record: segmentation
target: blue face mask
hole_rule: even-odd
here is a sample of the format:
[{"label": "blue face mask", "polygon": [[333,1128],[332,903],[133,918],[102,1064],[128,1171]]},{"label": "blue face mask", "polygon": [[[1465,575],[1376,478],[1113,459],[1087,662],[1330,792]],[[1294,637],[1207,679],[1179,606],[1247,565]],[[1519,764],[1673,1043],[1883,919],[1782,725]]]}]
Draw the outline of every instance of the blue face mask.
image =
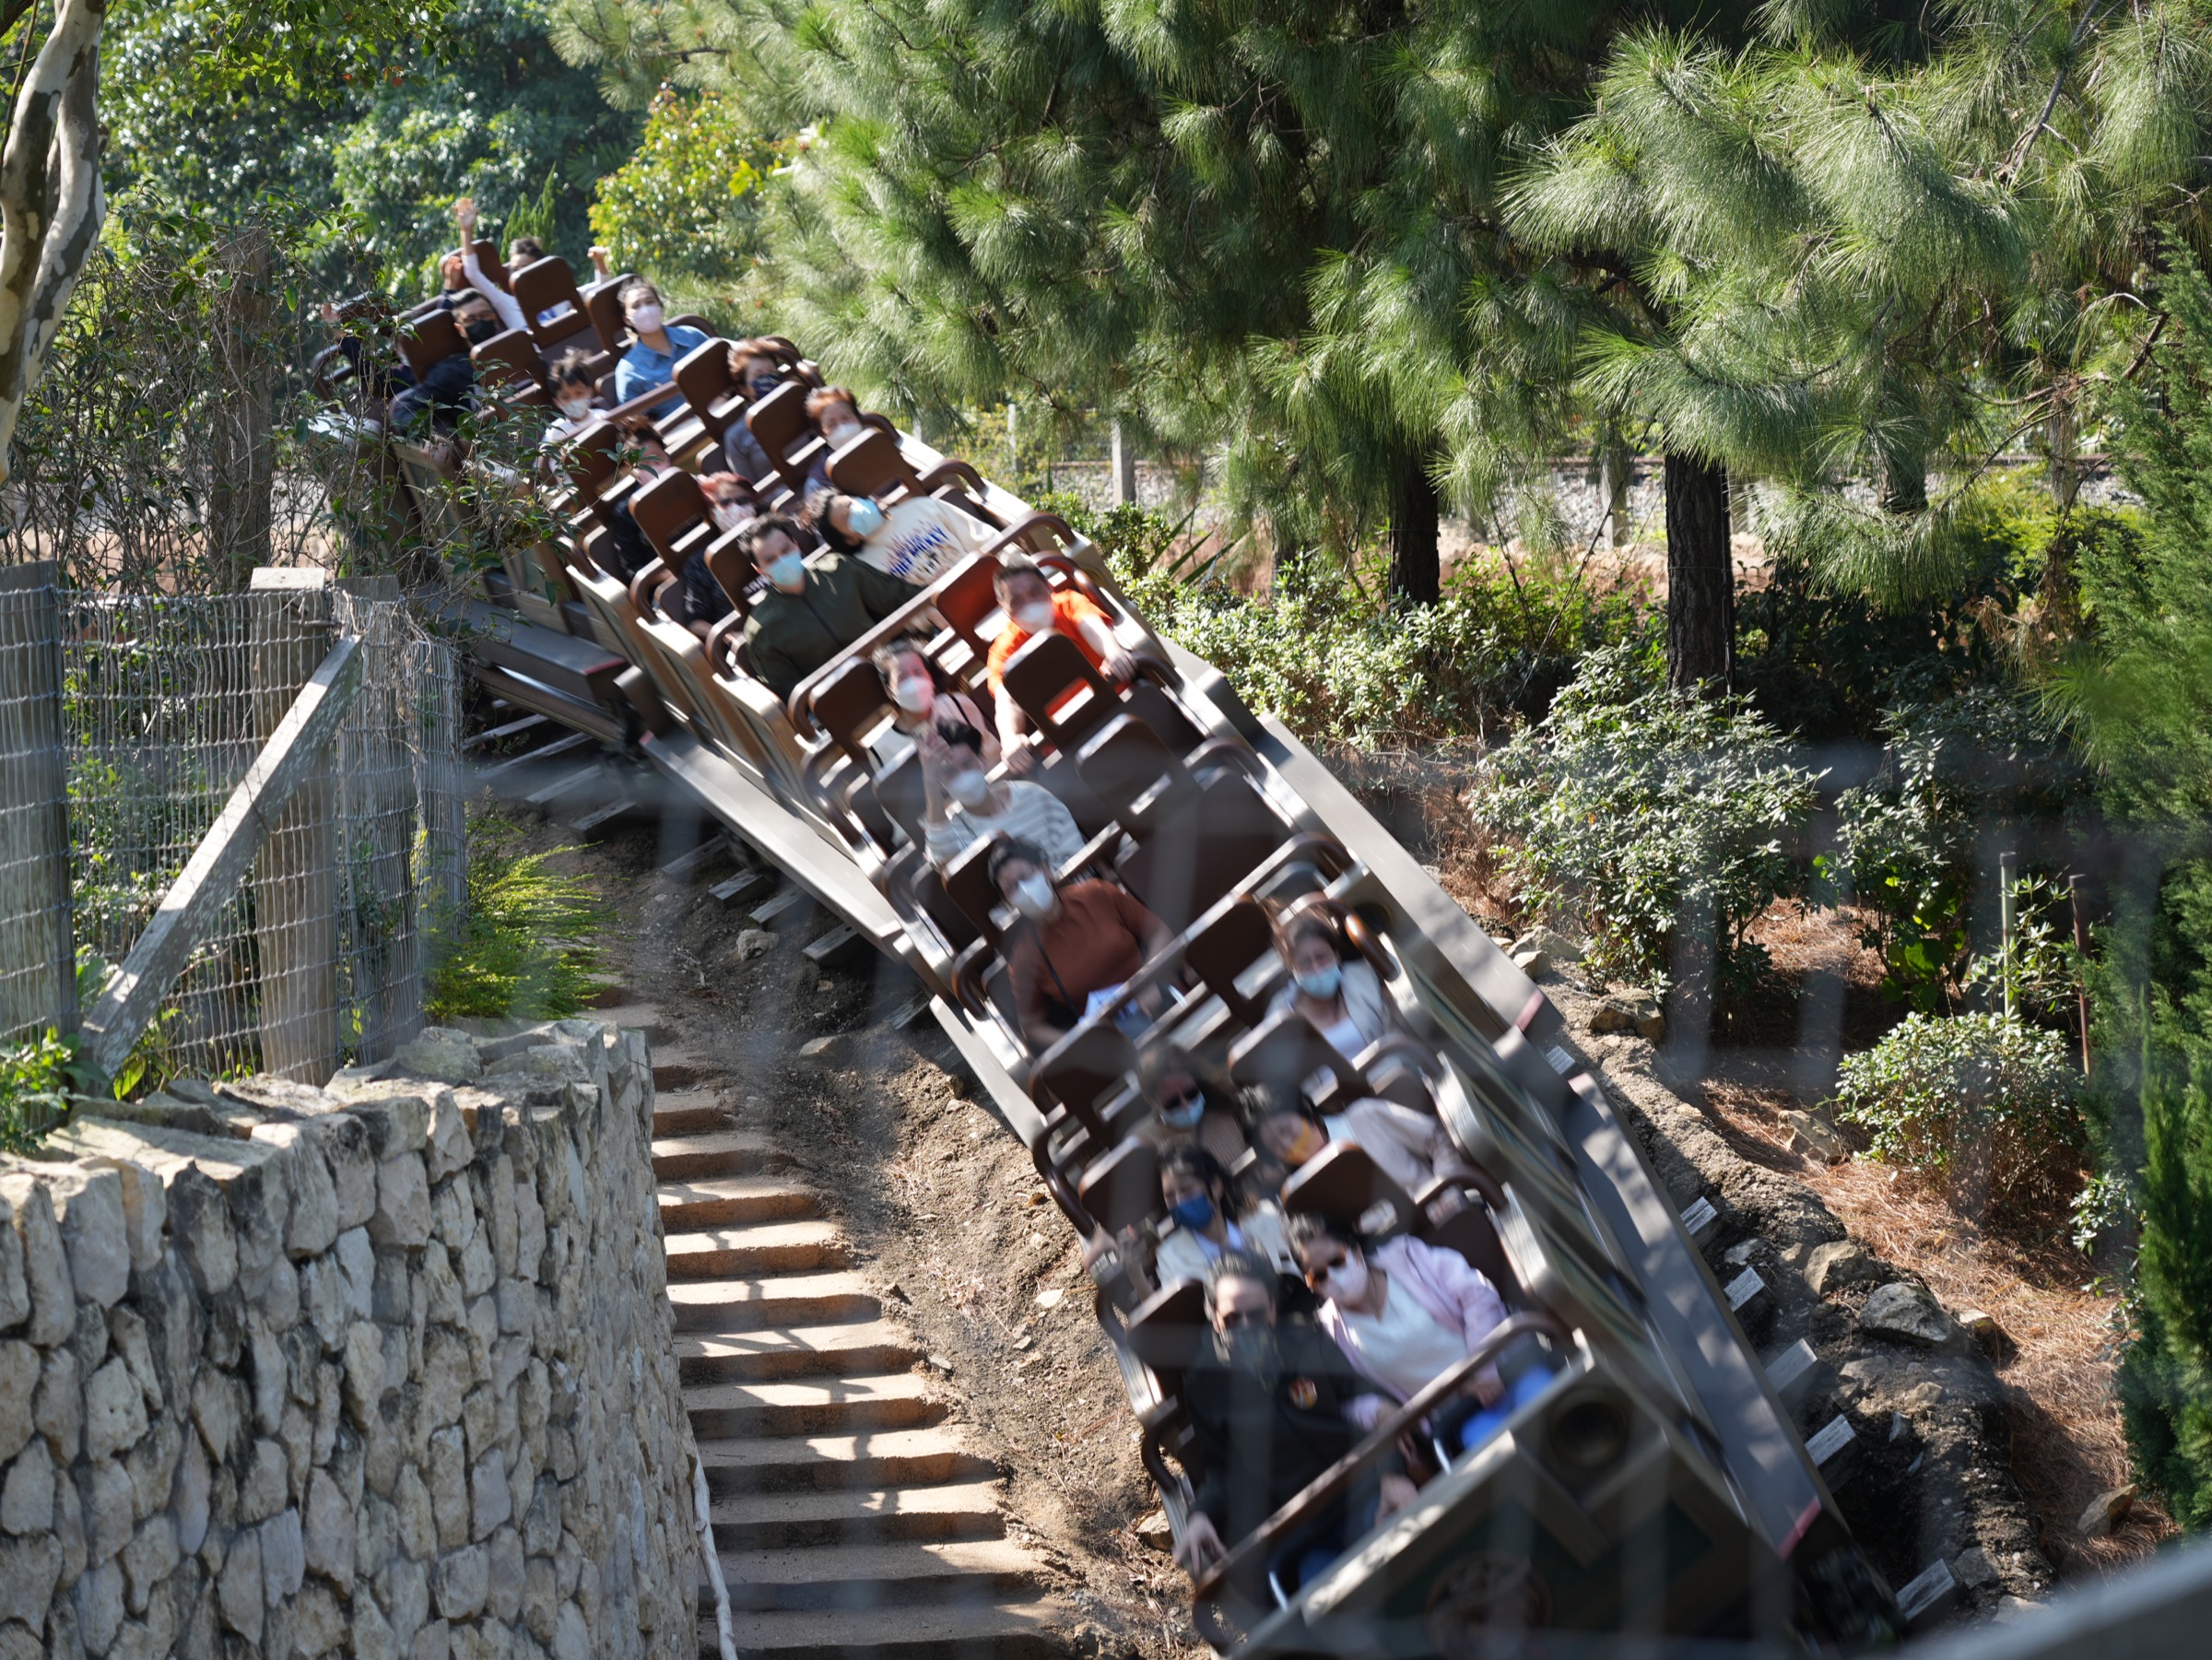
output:
[{"label": "blue face mask", "polygon": [[864,539],[881,527],[885,520],[883,510],[873,499],[858,498],[853,500],[848,514],[849,535]]},{"label": "blue face mask", "polygon": [[1334,964],[1323,970],[1294,976],[1300,990],[1307,995],[1323,1000],[1333,999],[1340,988],[1342,978],[1341,966]]},{"label": "blue face mask", "polygon": [[1179,1226],[1195,1231],[1203,1230],[1212,1223],[1216,1215],[1216,1208],[1211,1196],[1202,1194],[1183,1200],[1171,1208],[1170,1215]]},{"label": "blue face mask", "polygon": [[775,558],[768,566],[766,573],[771,584],[779,590],[788,593],[795,593],[804,587],[806,574],[806,568],[803,556],[796,552],[788,552]]},{"label": "blue face mask", "polygon": [[1171,1128],[1182,1130],[1194,1127],[1200,1122],[1205,1111],[1206,1101],[1202,1093],[1194,1092],[1187,1099],[1174,1107],[1160,1106],[1158,1114],[1163,1124]]}]

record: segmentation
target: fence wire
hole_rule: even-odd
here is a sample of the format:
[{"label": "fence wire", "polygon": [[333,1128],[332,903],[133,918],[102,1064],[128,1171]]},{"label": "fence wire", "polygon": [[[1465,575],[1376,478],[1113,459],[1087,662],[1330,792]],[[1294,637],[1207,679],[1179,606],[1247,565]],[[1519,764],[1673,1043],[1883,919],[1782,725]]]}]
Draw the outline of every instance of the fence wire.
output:
[{"label": "fence wire", "polygon": [[[28,588],[0,592],[0,1037],[9,1043],[71,1028],[106,966],[122,963],[308,677],[341,633],[360,637],[361,682],[315,772],[300,787],[139,1044],[131,1071],[228,1076],[269,1069],[320,1083],[336,1065],[382,1058],[418,1028],[431,936],[456,915],[463,898],[464,823],[458,757],[459,688],[453,651],[423,632],[404,603],[320,590],[207,596],[144,596]],[[38,697],[41,650],[58,660],[60,700]],[[62,942],[73,934],[81,972],[70,973]]]}]

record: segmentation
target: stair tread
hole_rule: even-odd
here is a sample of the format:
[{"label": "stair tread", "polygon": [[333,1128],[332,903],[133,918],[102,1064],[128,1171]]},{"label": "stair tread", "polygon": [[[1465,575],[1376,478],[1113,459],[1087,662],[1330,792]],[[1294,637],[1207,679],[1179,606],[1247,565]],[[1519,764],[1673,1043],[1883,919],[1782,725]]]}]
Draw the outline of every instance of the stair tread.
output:
[{"label": "stair tread", "polygon": [[893,1401],[935,1400],[929,1379],[917,1372],[904,1372],[876,1374],[859,1373],[813,1379],[749,1380],[685,1385],[682,1395],[687,1408],[693,1411],[741,1408],[874,1404]]},{"label": "stair tread", "polygon": [[737,1492],[716,1498],[711,1503],[711,1519],[717,1525],[857,1519],[894,1514],[997,1514],[999,1501],[995,1483],[978,1480],[918,1487],[835,1488],[768,1492]]},{"label": "stair tread", "polygon": [[756,1224],[725,1224],[672,1234],[666,1239],[666,1253],[673,1266],[687,1255],[707,1255],[727,1251],[763,1250],[782,1246],[842,1243],[842,1232],[837,1224],[825,1219],[806,1218]]},{"label": "stair tread", "polygon": [[694,1309],[717,1306],[773,1305],[777,1303],[846,1296],[876,1297],[876,1290],[862,1275],[850,1270],[796,1271],[785,1274],[685,1280],[672,1283],[667,1289],[672,1303]]},{"label": "stair tread", "polygon": [[662,1206],[722,1199],[791,1199],[818,1206],[819,1192],[782,1173],[736,1173],[725,1175],[706,1175],[682,1180],[660,1182],[657,1192]]},{"label": "stair tread", "polygon": [[809,1548],[725,1550],[718,1553],[725,1583],[731,1586],[894,1583],[901,1579],[1038,1574],[1046,1571],[1046,1564],[1026,1547],[1003,1539],[863,1542]]},{"label": "stair tread", "polygon": [[[763,1132],[732,1127],[666,1136],[656,1136],[650,1146],[654,1159],[671,1155],[696,1156],[717,1153],[775,1159],[788,1158],[778,1140]],[[667,1096],[656,1100],[656,1114],[669,1103]]]},{"label": "stair tread", "polygon": [[864,1431],[859,1434],[701,1438],[696,1442],[700,1458],[712,1476],[717,1470],[734,1471],[806,1462],[849,1463],[870,1459],[912,1458],[943,1454],[969,1459],[979,1458],[968,1438],[959,1428],[942,1426]]},{"label": "stair tread", "polygon": [[[741,1653],[775,1653],[785,1648],[896,1652],[899,1648],[1030,1636],[1057,1644],[1079,1616],[1069,1604],[1053,1598],[1033,1596],[1026,1600],[924,1605],[900,1608],[895,1635],[884,1620],[884,1609],[809,1609],[732,1612],[733,1637]],[[714,1624],[710,1618],[703,1629],[712,1633]]]},{"label": "stair tread", "polygon": [[853,1350],[879,1348],[901,1350],[919,1357],[921,1350],[913,1336],[901,1326],[879,1320],[833,1324],[776,1327],[763,1330],[724,1333],[691,1332],[678,1335],[676,1347],[678,1359],[692,1356],[738,1356],[813,1352],[831,1356]]}]

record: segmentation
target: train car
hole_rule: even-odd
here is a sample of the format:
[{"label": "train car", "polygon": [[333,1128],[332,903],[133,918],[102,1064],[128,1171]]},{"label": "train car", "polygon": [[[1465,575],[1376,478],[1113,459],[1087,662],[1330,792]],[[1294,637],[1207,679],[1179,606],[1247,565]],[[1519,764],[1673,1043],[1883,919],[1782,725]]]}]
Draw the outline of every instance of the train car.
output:
[{"label": "train car", "polygon": [[[1251,712],[1218,671],[1154,633],[1082,535],[876,415],[832,451],[804,411],[819,376],[794,344],[776,341],[773,388],[737,385],[718,340],[677,364],[680,413],[646,424],[666,387],[587,425],[562,447],[545,495],[568,530],[564,541],[515,549],[453,613],[488,688],[639,759],[921,981],[934,1015],[1075,1230],[1100,1243],[1097,1314],[1118,1359],[1147,1466],[1180,1539],[1205,1469],[1182,1392],[1214,1338],[1199,1284],[1147,1272],[1147,1252],[1174,1235],[1135,1070],[1154,1045],[1176,1043],[1240,1086],[1300,1093],[1319,1109],[1376,1099],[1437,1116],[1458,1151],[1452,1173],[1407,1191],[1357,1145],[1334,1145],[1280,1182],[1281,1208],[1332,1217],[1373,1242],[1406,1235],[1461,1254],[1494,1284],[1510,1315],[1464,1363],[1379,1421],[1346,1457],[1230,1549],[1193,1588],[1196,1627],[1221,1654],[1474,1656],[1607,1650],[1845,1652],[1894,1641],[1901,1624],[1642,1150],[1571,1047],[1556,1008],[1324,766],[1279,723]],[[1054,877],[1100,876],[1143,901],[1167,937],[1127,982],[1041,1041],[1017,1004],[1008,963],[1023,924],[991,878],[994,836],[936,865],[927,856],[922,765],[870,653],[890,640],[916,640],[935,691],[994,709],[987,663],[1006,618],[992,578],[1012,553],[1104,616],[1123,674],[1111,677],[1065,633],[1038,632],[1004,664],[1003,691],[1027,720],[1020,766],[1065,805],[1085,840]],[[769,465],[759,490],[773,507],[822,480],[889,513],[929,500],[952,513],[961,551],[913,596],[780,698],[752,674],[744,632],[759,583],[699,481],[724,435],[740,421]],[[1382,990],[1402,1030],[1357,1046],[1284,1008],[1277,930],[1297,916],[1320,918]],[[1409,1457],[1418,1496],[1304,1582],[1286,1583],[1281,1549],[1386,1459]],[[1478,1371],[1494,1365],[1514,1383],[1481,1435],[1455,1450],[1420,1432]],[[452,509],[454,446],[397,444],[394,460],[425,523]],[[669,614],[670,583],[696,553],[735,607],[704,640]],[[536,265],[525,276],[620,348],[618,312]],[[535,402],[530,352],[504,337],[490,357],[522,405]],[[614,553],[619,511],[656,556],[625,582]],[[630,465],[643,433],[676,464],[644,473]]]}]

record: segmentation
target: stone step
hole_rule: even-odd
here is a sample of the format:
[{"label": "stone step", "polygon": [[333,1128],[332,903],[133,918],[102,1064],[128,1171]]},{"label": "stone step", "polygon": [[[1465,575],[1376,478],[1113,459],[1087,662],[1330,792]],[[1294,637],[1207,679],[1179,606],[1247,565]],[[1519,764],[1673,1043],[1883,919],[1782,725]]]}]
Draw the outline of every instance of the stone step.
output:
[{"label": "stone step", "polygon": [[841,1269],[850,1266],[850,1252],[837,1224],[818,1219],[753,1227],[673,1233],[665,1242],[670,1281],[722,1280],[771,1274]]},{"label": "stone step", "polygon": [[653,1078],[656,1096],[663,1092],[681,1092],[698,1088],[708,1077],[709,1069],[696,1062],[670,1059],[664,1054],[655,1057],[653,1067]]},{"label": "stone step", "polygon": [[819,1195],[780,1175],[712,1175],[687,1181],[664,1180],[657,1193],[664,1232],[670,1234],[812,1218],[820,1215]]},{"label": "stone step", "polygon": [[[1082,1618],[1072,1606],[1046,1598],[1016,1603],[948,1603],[900,1608],[894,1619],[882,1610],[782,1610],[733,1615],[733,1635],[740,1654],[774,1657],[778,1660],[1042,1660],[1070,1653],[1065,1636]],[[702,1625],[702,1652],[719,1653],[712,1619]]]},{"label": "stone step", "polygon": [[915,1428],[941,1421],[947,1410],[922,1374],[906,1370],[887,1374],[699,1384],[683,1392],[695,1436],[700,1440],[757,1435],[778,1436],[829,1435]]},{"label": "stone step", "polygon": [[852,1542],[1003,1538],[1005,1528],[994,1485],[979,1482],[913,1489],[859,1489],[831,1492],[750,1493],[717,1500],[710,1510],[717,1547],[724,1550],[813,1548]]},{"label": "stone step", "polygon": [[700,1089],[656,1093],[652,1129],[657,1145],[660,1139],[688,1136],[728,1130],[732,1114],[718,1090]]},{"label": "stone step", "polygon": [[756,1174],[787,1166],[791,1160],[772,1138],[759,1132],[728,1127],[725,1113],[715,1123],[664,1138],[657,1107],[652,1152],[653,1171],[662,1182],[693,1180],[704,1177]]},{"label": "stone step", "polygon": [[687,1334],[676,1339],[682,1384],[864,1374],[902,1370],[923,1358],[912,1337],[903,1328],[880,1321],[775,1330],[771,1333]]},{"label": "stone step", "polygon": [[801,1324],[823,1324],[878,1318],[881,1313],[880,1301],[859,1276],[846,1271],[747,1278],[679,1281],[669,1286],[669,1294],[677,1330],[735,1332]]},{"label": "stone step", "polygon": [[[722,1572],[734,1611],[903,1608],[927,1604],[1004,1600],[1039,1584],[1045,1575],[1041,1563],[1025,1548],[1003,1539],[847,1545],[808,1549],[769,1549],[729,1552],[721,1556]],[[712,1593],[702,1589],[701,1607],[712,1608]]]},{"label": "stone step", "polygon": [[976,1454],[959,1430],[938,1427],[838,1435],[700,1440],[697,1448],[712,1492],[719,1495],[877,1487],[889,1488],[992,1480],[1003,1473],[995,1462]]}]

